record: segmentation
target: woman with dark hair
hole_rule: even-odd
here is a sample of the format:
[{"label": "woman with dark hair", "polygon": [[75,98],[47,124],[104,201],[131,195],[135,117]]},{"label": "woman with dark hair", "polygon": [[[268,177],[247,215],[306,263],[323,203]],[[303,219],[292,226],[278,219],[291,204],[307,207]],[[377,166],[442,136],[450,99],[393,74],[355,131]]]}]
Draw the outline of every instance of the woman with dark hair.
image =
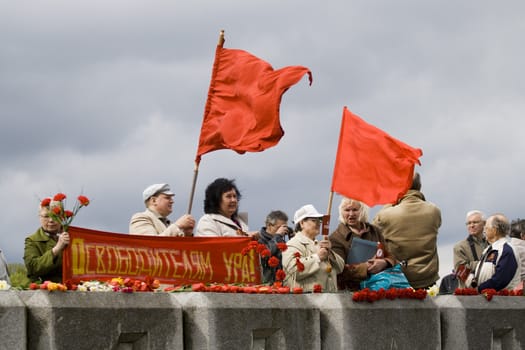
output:
[{"label": "woman with dark hair", "polygon": [[222,178],[218,178],[208,185],[205,192],[204,209],[204,214],[198,222],[195,236],[252,236],[258,232],[250,232],[247,224],[239,215],[238,210],[239,202],[241,195],[233,180]]}]

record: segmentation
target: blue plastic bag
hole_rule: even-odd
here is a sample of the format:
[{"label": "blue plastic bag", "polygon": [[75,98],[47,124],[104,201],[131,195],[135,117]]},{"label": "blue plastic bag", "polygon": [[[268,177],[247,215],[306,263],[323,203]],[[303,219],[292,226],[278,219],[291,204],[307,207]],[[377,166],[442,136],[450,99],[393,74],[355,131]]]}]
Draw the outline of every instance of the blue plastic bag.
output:
[{"label": "blue plastic bag", "polygon": [[401,264],[396,264],[395,266],[386,269],[376,274],[372,275],[365,280],[360,283],[361,289],[368,288],[371,290],[376,291],[382,288],[386,290],[392,288],[399,288],[399,289],[411,287],[408,281],[401,268]]}]

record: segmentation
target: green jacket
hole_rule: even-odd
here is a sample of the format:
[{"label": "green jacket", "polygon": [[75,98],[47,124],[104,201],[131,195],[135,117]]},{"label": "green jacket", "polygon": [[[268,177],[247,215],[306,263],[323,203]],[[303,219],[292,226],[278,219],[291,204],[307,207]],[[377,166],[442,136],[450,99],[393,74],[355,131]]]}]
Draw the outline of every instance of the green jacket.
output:
[{"label": "green jacket", "polygon": [[33,282],[44,281],[62,282],[62,251],[57,256],[53,256],[52,249],[56,244],[57,242],[45,233],[41,227],[33,234],[25,239],[24,257],[24,261],[27,271],[28,278]]}]

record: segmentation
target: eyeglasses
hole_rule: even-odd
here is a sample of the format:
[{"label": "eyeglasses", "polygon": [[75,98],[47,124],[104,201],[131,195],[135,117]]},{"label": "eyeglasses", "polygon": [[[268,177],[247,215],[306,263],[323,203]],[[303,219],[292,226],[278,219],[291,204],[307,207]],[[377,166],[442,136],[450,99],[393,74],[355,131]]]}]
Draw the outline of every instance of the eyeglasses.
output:
[{"label": "eyeglasses", "polygon": [[469,221],[464,224],[467,226],[468,226],[472,224],[473,225],[477,225],[481,223],[483,221]]},{"label": "eyeglasses", "polygon": [[53,220],[52,216],[48,215],[39,215],[40,218],[44,220],[51,220],[49,219]]}]

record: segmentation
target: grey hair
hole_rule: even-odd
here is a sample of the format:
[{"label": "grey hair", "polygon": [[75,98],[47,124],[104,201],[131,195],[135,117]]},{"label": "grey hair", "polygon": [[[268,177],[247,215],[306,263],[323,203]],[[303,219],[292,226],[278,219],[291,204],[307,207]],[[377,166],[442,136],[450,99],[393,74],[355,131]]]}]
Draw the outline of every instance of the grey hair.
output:
[{"label": "grey hair", "polygon": [[278,210],[273,210],[275,211],[271,211],[267,216],[265,222],[266,226],[270,224],[274,224],[278,221],[276,220],[281,220],[286,222],[288,221],[288,217],[287,214],[282,211]]},{"label": "grey hair", "polygon": [[486,220],[485,214],[482,211],[478,210],[472,210],[468,212],[467,211],[466,217],[466,221],[468,221],[469,217],[476,214],[481,216],[481,220],[483,221],[487,221]]},{"label": "grey hair", "polygon": [[350,205],[354,203],[358,204],[360,206],[359,221],[362,222],[368,222],[369,214],[369,206],[362,202],[351,198],[345,197],[343,197],[340,204],[338,209],[339,211],[339,222],[345,224],[347,223],[343,217],[343,207],[348,204],[350,204]]},{"label": "grey hair", "polygon": [[494,228],[498,232],[498,236],[503,237],[508,236],[510,233],[511,226],[509,221],[504,214],[495,214],[491,216],[490,216],[487,222],[488,226]]}]

